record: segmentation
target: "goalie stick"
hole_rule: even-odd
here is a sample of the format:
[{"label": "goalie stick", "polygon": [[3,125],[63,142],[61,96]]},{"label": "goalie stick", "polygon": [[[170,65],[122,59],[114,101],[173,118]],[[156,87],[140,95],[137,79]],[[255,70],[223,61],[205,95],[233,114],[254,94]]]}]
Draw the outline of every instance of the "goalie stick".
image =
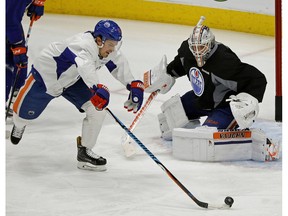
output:
[{"label": "goalie stick", "polygon": [[[130,131],[133,131],[135,127],[136,127],[140,120],[144,115],[146,111],[155,97],[156,97],[159,91],[159,90],[152,92],[146,101],[144,105],[138,113],[131,124],[129,128]],[[130,138],[128,134],[125,134],[122,138],[121,144],[124,151],[126,157],[130,157],[134,155],[136,152],[134,145],[132,143]]]},{"label": "goalie stick", "polygon": [[183,191],[200,207],[210,209],[227,209],[231,208],[231,207],[234,202],[233,198],[228,196],[229,197],[226,197],[224,201],[225,203],[221,205],[215,205],[206,203],[199,200],[178,180],[157,158],[149,149],[147,149],[145,145],[127,128],[112,112],[107,106],[105,109],[112,117],[126,132],[147,154],[162,170],[166,172],[166,173]]}]

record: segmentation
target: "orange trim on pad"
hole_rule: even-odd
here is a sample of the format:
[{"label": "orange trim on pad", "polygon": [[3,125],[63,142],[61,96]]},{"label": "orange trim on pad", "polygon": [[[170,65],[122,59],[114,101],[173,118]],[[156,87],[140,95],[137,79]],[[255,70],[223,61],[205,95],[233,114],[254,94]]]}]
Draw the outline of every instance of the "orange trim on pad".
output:
[{"label": "orange trim on pad", "polygon": [[240,138],[251,138],[251,131],[247,130],[237,130],[233,131],[222,131],[213,133],[213,138],[216,139],[223,139]]}]

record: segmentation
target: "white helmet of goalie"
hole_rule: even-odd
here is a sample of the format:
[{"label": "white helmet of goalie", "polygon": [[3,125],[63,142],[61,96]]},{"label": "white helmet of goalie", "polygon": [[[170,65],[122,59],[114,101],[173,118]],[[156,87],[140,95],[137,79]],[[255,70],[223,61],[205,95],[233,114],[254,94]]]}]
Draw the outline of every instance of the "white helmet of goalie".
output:
[{"label": "white helmet of goalie", "polygon": [[194,27],[193,31],[188,40],[189,48],[194,56],[196,60],[199,67],[203,67],[203,66],[208,58],[209,54],[214,46],[215,44],[215,37],[214,35],[208,27],[204,25],[198,25]]},{"label": "white helmet of goalie", "polygon": [[249,128],[253,123],[258,115],[259,111],[259,104],[257,99],[251,95],[247,93],[240,93],[237,95],[231,95],[229,100],[231,101],[230,106],[232,113],[240,128],[241,129]]}]

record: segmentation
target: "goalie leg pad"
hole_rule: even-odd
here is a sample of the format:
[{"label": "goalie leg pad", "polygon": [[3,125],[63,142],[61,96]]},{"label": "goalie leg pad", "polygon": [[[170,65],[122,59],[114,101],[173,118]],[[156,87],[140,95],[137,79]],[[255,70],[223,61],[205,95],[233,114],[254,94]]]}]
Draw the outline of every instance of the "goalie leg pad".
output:
[{"label": "goalie leg pad", "polygon": [[161,105],[161,109],[164,114],[166,118],[167,122],[168,125],[171,130],[174,128],[180,127],[184,127],[185,125],[189,123],[189,121],[187,117],[181,101],[179,93],[165,102]]},{"label": "goalie leg pad", "polygon": [[252,160],[259,161],[272,161],[276,160],[280,158],[281,144],[278,140],[278,142],[267,137],[263,130],[257,129],[251,129],[252,133],[253,144],[252,147]]},{"label": "goalie leg pad", "polygon": [[177,94],[162,104],[161,108],[162,112],[158,115],[158,119],[163,139],[170,140],[172,139],[172,132],[173,128],[183,127],[187,125],[189,121],[184,110],[179,94]]},{"label": "goalie leg pad", "polygon": [[165,113],[161,113],[159,114],[158,115],[158,119],[161,133],[161,137],[166,140],[172,140],[172,129],[171,131],[168,125],[167,120],[164,114]]},{"label": "goalie leg pad", "polygon": [[173,139],[172,143],[173,155],[175,158],[183,160],[200,161],[212,162],[219,161],[229,161],[250,160],[252,152],[251,147],[252,144],[251,133],[250,131],[242,131],[238,130],[234,131],[218,131],[216,127],[201,126],[194,129],[187,129],[177,128],[173,130]]}]

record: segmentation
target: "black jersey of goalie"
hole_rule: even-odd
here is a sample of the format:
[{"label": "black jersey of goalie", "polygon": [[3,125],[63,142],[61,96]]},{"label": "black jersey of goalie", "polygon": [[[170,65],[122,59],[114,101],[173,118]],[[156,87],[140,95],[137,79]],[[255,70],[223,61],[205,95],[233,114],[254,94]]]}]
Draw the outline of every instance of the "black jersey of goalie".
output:
[{"label": "black jersey of goalie", "polygon": [[182,42],[182,43],[173,61],[168,64],[167,69],[167,73],[176,78],[187,75],[192,85],[194,93],[198,96],[196,102],[200,109],[211,109],[229,106],[229,103],[225,101],[231,95],[236,95],[241,92],[246,92],[258,99],[260,103],[263,98],[267,82],[265,76],[258,69],[251,65],[241,62],[235,53],[228,47],[220,43],[216,42],[214,52],[207,60],[203,67],[198,67],[195,59],[188,46],[188,41],[186,40]]}]

